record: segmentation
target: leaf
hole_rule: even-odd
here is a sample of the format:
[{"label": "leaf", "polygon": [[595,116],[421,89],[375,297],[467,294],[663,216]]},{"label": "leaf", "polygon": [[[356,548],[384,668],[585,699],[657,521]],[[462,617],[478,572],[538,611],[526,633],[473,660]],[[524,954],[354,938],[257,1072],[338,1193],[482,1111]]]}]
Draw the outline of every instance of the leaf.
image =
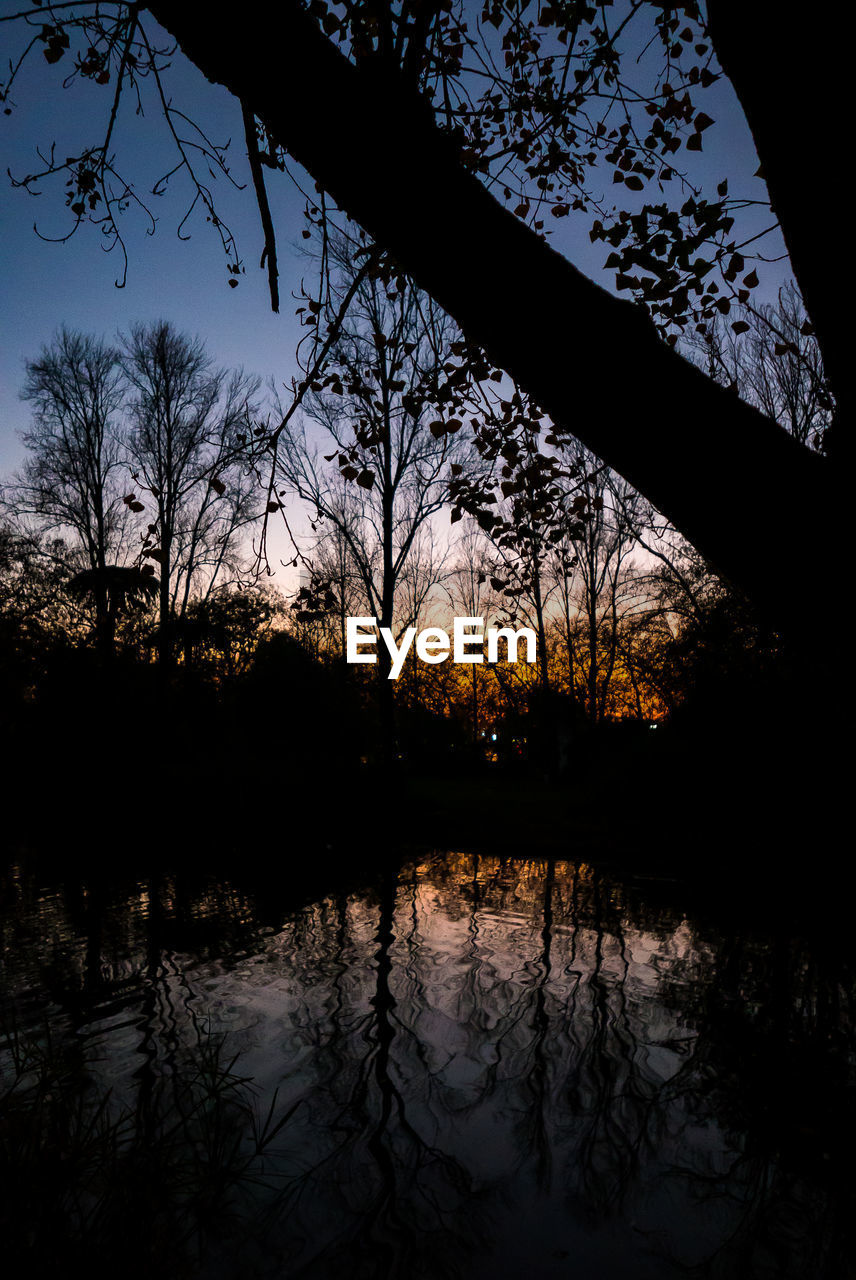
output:
[{"label": "leaf", "polygon": [[212,477],[209,481],[209,485],[219,496],[223,496],[226,491],[226,486],[220,478]]},{"label": "leaf", "polygon": [[275,501],[269,501],[267,504],[265,509],[266,513],[274,513],[280,510],[280,504]]},{"label": "leaf", "polygon": [[749,289],[757,287],[759,282],[757,272],[754,270],[744,277],[743,284]]},{"label": "leaf", "polygon": [[732,323],[731,327],[735,334],[740,334],[748,331],[750,327],[747,322],[741,320]]},{"label": "leaf", "polygon": [[371,470],[367,469],[363,469],[357,476],[357,484],[366,489],[369,490],[373,487],[375,476]]}]

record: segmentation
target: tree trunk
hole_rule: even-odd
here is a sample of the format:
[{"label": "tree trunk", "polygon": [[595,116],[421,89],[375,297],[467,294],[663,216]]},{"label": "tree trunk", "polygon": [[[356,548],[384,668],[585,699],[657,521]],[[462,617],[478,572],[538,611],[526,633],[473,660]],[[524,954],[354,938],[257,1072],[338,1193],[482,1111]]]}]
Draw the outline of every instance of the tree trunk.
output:
[{"label": "tree trunk", "polygon": [[172,649],[170,631],[171,613],[170,590],[170,572],[171,540],[164,529],[161,539],[161,557],[159,591],[158,661],[162,671],[166,671],[170,667],[172,658]]},{"label": "tree trunk", "polygon": [[596,600],[590,594],[588,604],[588,647],[589,651],[588,690],[589,718],[595,724],[599,720],[598,710],[598,676],[599,672],[598,659],[598,631],[597,608]]},{"label": "tree trunk", "polygon": [[[848,83],[849,42],[835,30],[842,16],[841,7],[825,0],[813,6],[810,17],[803,5],[783,6],[775,0],[758,0],[738,6],[725,0],[708,0],[709,26],[719,61],[737,93],[756,145],[774,212],[779,219],[792,266],[821,348],[825,369],[839,406],[840,416],[848,430],[833,433],[833,454],[851,456],[853,445],[849,430],[852,417],[850,378],[851,344],[842,321],[841,245],[833,221],[850,207],[848,168],[842,153],[841,116],[844,86]],[[822,54],[816,54],[805,45],[809,29],[822,39]]]},{"label": "tree trunk", "polygon": [[533,556],[532,575],[533,594],[536,616],[539,675],[540,687],[546,692],[549,688],[549,678],[546,636],[546,627],[542,594],[541,574],[537,548]]}]

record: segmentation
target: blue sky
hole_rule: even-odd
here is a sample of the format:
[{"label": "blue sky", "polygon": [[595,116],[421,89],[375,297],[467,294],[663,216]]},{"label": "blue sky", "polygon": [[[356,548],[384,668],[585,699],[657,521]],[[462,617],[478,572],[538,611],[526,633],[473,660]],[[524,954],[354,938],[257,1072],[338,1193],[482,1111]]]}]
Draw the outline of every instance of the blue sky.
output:
[{"label": "blue sky", "polygon": [[[2,247],[2,343],[0,347],[0,473],[17,464],[23,454],[16,433],[27,424],[28,406],[18,400],[25,359],[33,357],[61,323],[109,337],[134,322],[166,317],[178,327],[201,335],[217,362],[283,380],[295,370],[293,351],[299,335],[289,294],[309,268],[299,251],[303,200],[285,179],[273,183],[271,198],[278,234],[283,294],[279,316],[271,312],[265,272],[258,270],[263,235],[250,188],[238,193],[223,178],[213,184],[219,215],[234,228],[247,272],[236,289],[227,285],[226,261],[218,238],[200,210],[188,222],[189,243],[175,234],[192,196],[189,184],[179,176],[164,198],[152,198],[146,193],[173,161],[155,108],[142,120],[126,109],[117,136],[117,154],[129,179],[158,217],[156,232],[150,237],[144,215],[134,212],[122,221],[129,252],[128,284],[119,290],[114,283],[122,268],[118,250],[105,254],[98,229],[83,224],[66,244],[45,243],[33,232],[34,221],[43,235],[58,236],[68,230],[70,215],[64,205],[62,181],[43,184],[39,198],[13,188],[4,173],[0,190],[0,243]],[[104,91],[84,82],[62,92],[58,68],[36,63],[16,94],[14,115],[0,118],[3,165],[17,177],[37,169],[36,146],[47,147],[56,139],[58,154],[75,154],[92,134],[93,107],[103,111]],[[211,86],[184,60],[171,76],[175,100],[190,103],[218,143],[231,137],[237,179],[248,179],[240,113],[234,99],[222,89]]]}]

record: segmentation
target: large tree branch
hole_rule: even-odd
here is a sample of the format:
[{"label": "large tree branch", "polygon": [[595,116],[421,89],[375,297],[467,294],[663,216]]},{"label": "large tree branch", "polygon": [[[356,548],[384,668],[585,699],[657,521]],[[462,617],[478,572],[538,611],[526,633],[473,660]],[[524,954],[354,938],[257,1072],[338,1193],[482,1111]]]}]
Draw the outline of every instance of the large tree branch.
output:
[{"label": "large tree branch", "polygon": [[[835,452],[852,451],[850,394],[851,358],[848,326],[841,323],[842,301],[841,230],[850,202],[842,122],[843,90],[847,82],[843,59],[849,55],[849,42],[835,33],[842,9],[830,0],[819,0],[809,16],[804,6],[784,6],[777,0],[755,0],[750,4],[735,5],[732,0],[708,0],[710,32],[721,64],[737,92],[755,142],[774,211],[779,218],[792,266],[821,347],[826,371],[848,430],[831,432]],[[813,30],[815,45],[806,44]]]},{"label": "large tree branch", "polygon": [[823,539],[837,508],[829,462],[801,447],[782,430],[665,347],[644,311],[597,286],[494,200],[478,179],[463,167],[450,142],[435,125],[432,108],[395,75],[367,60],[354,67],[325,37],[294,0],[283,0],[276,10],[276,40],[257,19],[235,18],[228,27],[213,23],[204,0],[155,0],[150,9],[207,77],[226,86],[263,121],[269,133],[453,316],[465,334],[523,385],[560,426],[568,429],[644,494],[725,574],[748,591],[781,626],[788,622],[795,578],[824,571],[813,540],[800,535],[785,551],[783,542],[797,522]]}]

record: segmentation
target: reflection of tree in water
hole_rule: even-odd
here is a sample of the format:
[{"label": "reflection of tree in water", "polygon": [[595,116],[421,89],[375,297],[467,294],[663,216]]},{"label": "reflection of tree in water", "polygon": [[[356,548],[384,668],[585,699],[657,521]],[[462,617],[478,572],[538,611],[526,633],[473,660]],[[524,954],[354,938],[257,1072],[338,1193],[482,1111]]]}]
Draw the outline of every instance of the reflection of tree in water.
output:
[{"label": "reflection of tree in water", "polygon": [[[290,1162],[277,1208],[287,1224],[289,1275],[355,1278],[385,1276],[441,1277],[459,1275],[474,1241],[470,1180],[461,1164],[432,1141],[410,1115],[409,1067],[421,1048],[398,1018],[399,1003],[390,984],[394,968],[396,879],[389,873],[380,884],[376,902],[336,900],[302,916],[288,941],[289,953],[300,956],[300,964],[331,976],[320,1019],[312,997],[294,1009],[289,1041],[293,1045],[315,1029],[313,1052],[292,1081],[302,1101],[289,1134]],[[376,916],[375,932],[366,934],[366,916]],[[414,939],[404,934],[403,946],[413,946]],[[335,951],[324,945],[334,939]]]},{"label": "reflection of tree in water", "polygon": [[[482,1108],[502,1112],[513,1134],[514,1154],[494,1167],[495,1185],[529,1175],[547,1192],[551,1184],[564,1195],[569,1211],[597,1220],[609,1215],[628,1217],[663,1261],[713,1274],[738,1274],[744,1255],[753,1274],[806,1276],[823,1263],[837,1222],[844,1200],[829,1180],[772,1174],[755,1157],[759,1111],[752,1103],[770,1095],[769,1076],[785,1073],[782,1103],[795,1084],[792,1022],[800,1004],[824,1012],[826,1022],[809,1030],[808,1041],[842,1034],[832,972],[817,976],[810,1000],[798,993],[804,959],[789,973],[781,969],[789,948],[755,944],[765,961],[754,976],[769,1012],[758,1033],[765,1045],[763,1069],[752,1082],[743,1059],[751,1045],[742,1033],[724,1036],[722,1020],[710,1024],[709,996],[728,1001],[729,941],[703,942],[677,918],[655,938],[641,935],[622,893],[589,868],[528,864],[486,866],[482,874],[449,861],[441,876],[447,919],[468,921],[449,983],[423,982],[427,1002],[414,1015],[429,1039],[437,999],[458,1017],[458,1029],[476,1030],[475,1044],[456,1048],[469,1061],[464,1102],[459,1071],[435,1071],[429,1083],[433,1108],[464,1123]],[[526,938],[513,937],[516,967],[505,973],[487,921],[498,908],[513,935],[521,907],[531,912]],[[686,971],[672,1015],[660,991],[663,975],[673,974],[672,994]],[[730,963],[745,985],[749,973],[744,955]],[[431,971],[431,936],[423,943],[423,960]],[[765,1224],[754,1244],[748,1226]],[[786,1024],[771,1036],[770,1018]],[[783,1115],[777,1116],[773,1131],[781,1136]],[[633,959],[641,944],[645,964]],[[701,1008],[688,998],[702,992]]]},{"label": "reflection of tree in water", "polygon": [[[579,922],[560,899],[564,948],[559,981],[553,982],[556,864],[543,866],[509,866],[487,867],[483,881],[476,865],[468,883],[444,881],[438,903],[436,886],[411,876],[397,917],[388,884],[381,898],[372,1033],[364,1038],[362,1061],[352,1046],[342,1054],[335,1027],[325,1049],[339,1061],[332,1075],[341,1093],[342,1082],[351,1077],[346,1103],[333,1123],[322,1113],[318,1120],[332,1130],[357,1113],[344,1174],[340,1165],[333,1176],[337,1188],[347,1190],[346,1209],[352,1216],[344,1237],[374,1244],[373,1266],[410,1267],[425,1259],[425,1241],[440,1238],[422,1213],[414,1217],[412,1191],[429,1186],[434,1212],[442,1209],[437,1183],[458,1198],[467,1191],[461,1168],[470,1169],[472,1189],[514,1196],[514,1179],[530,1174],[544,1192],[554,1181],[554,1147],[563,1159],[556,1178],[564,1189],[601,1211],[631,1175],[654,1090],[634,1069],[635,1034],[623,1010],[623,975],[606,975],[604,926],[586,940],[593,958],[576,967],[581,944]],[[402,1202],[408,1202],[407,1226],[419,1251],[410,1259],[399,1235],[390,1243],[390,1222],[403,1228]],[[381,1186],[371,1200],[364,1189],[372,1180],[360,1155],[373,1157]],[[504,1150],[491,1150],[491,1125],[499,1120],[505,1133]],[[504,911],[517,906],[509,952]],[[571,906],[579,902],[580,869],[571,878]],[[583,980],[588,988],[585,1009],[575,1009]],[[316,1165],[312,1178],[331,1178],[329,1167]],[[435,1254],[425,1273],[441,1274]],[[533,929],[532,908],[540,911],[540,929]],[[463,926],[444,938],[443,924]],[[460,1248],[453,1230],[447,1244]],[[329,1184],[320,1199],[329,1205]],[[375,1109],[368,1104],[375,1085]]]},{"label": "reflection of tree in water", "polygon": [[[694,1099],[696,1114],[720,1125],[729,1137],[729,1156],[720,1169],[701,1170],[678,1160],[671,1176],[687,1178],[697,1202],[708,1215],[718,1210],[730,1225],[723,1238],[693,1269],[693,1275],[718,1280],[735,1275],[754,1277],[827,1277],[832,1280],[854,1274],[852,1139],[854,1124],[853,1062],[854,1002],[853,961],[844,939],[832,928],[809,939],[776,934],[766,941],[739,933],[718,942],[715,969],[690,981],[679,991],[667,987],[663,998],[679,1000],[699,1031],[693,1055],[671,1085]],[[680,966],[676,967],[671,980],[680,982]]]},{"label": "reflection of tree in water", "polygon": [[138,887],[146,902],[123,916],[105,893],[69,894],[77,941],[58,950],[47,967],[54,989],[100,1010],[122,1007],[122,982],[131,982],[140,1098],[206,1033],[207,1020],[239,1015],[248,1069],[269,1098],[276,1087],[275,1118],[286,1116],[270,1187],[259,1189],[259,1214],[272,1229],[251,1260],[259,1272],[322,1279],[474,1274],[510,1230],[538,1234],[527,1222],[528,1207],[550,1203],[566,1252],[609,1225],[622,1236],[623,1258],[654,1266],[656,1275],[808,1277],[843,1275],[852,1203],[847,1194],[846,1090],[853,1023],[851,967],[835,949],[705,931],[583,863],[451,855],[384,876],[374,892],[332,896],[279,918],[275,931],[258,929],[250,902],[225,884],[206,893],[169,878]]}]

